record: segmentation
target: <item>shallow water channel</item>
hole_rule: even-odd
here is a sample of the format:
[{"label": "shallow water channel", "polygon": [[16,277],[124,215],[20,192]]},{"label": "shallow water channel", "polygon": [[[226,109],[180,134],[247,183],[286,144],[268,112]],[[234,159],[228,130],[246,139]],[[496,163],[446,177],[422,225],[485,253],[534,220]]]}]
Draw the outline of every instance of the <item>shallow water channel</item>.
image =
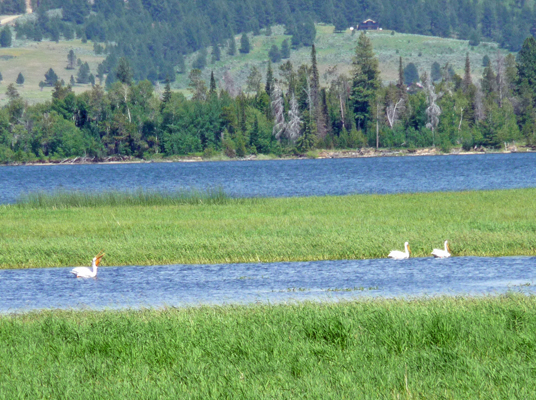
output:
[{"label": "shallow water channel", "polygon": [[13,270],[0,270],[0,313],[21,312],[48,308],[71,309],[112,309],[210,304],[280,303],[306,300],[321,301],[333,301],[366,297],[401,297],[451,295],[475,295],[498,294],[513,290],[533,295],[536,288],[536,257],[506,257],[494,258],[472,257],[455,257],[448,259],[418,258],[400,261],[386,259],[298,262],[228,264],[208,265],[171,265],[147,267],[136,266],[124,267],[104,267],[99,269],[97,279],[77,279],[69,273],[70,268],[56,268]]}]

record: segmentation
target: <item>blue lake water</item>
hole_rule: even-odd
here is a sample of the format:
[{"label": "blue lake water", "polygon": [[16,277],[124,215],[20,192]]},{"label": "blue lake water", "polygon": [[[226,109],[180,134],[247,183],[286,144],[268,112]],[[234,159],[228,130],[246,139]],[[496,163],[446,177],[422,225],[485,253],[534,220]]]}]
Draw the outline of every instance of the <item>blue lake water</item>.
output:
[{"label": "blue lake water", "polygon": [[535,295],[536,273],[536,257],[511,257],[493,258],[471,257],[454,257],[448,259],[416,258],[399,261],[384,259],[307,262],[259,263],[207,265],[176,265],[145,267],[100,267],[97,279],[78,279],[69,273],[70,268],[31,269],[25,270],[0,270],[0,313],[18,312],[49,308],[70,309],[113,309],[146,307],[181,306],[204,304],[237,304],[258,302],[276,303],[306,300],[323,301],[334,301],[376,296],[391,297],[453,295],[474,295],[497,294],[514,291]]},{"label": "blue lake water", "polygon": [[12,166],[0,167],[0,203],[12,203],[23,193],[45,190],[68,189],[91,191],[110,190],[128,190],[140,188],[168,191],[183,188],[223,188],[228,195],[243,197],[271,197],[339,195],[359,193],[396,193],[496,189],[536,187],[536,153],[503,154],[361,158],[339,159],[252,161],[92,165]]}]

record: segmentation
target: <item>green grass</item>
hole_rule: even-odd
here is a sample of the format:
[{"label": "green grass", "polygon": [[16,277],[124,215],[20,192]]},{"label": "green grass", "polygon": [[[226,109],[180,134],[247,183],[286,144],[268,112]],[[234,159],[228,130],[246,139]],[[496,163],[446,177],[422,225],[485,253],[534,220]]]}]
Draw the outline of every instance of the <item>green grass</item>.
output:
[{"label": "green grass", "polygon": [[[484,42],[475,47],[470,47],[467,40],[461,40],[420,35],[396,33],[392,36],[390,30],[383,31],[371,31],[367,33],[372,42],[375,53],[379,60],[381,76],[384,83],[397,81],[398,77],[399,57],[403,57],[404,65],[412,61],[417,66],[419,73],[427,72],[430,77],[431,65],[437,61],[442,66],[447,62],[463,77],[466,53],[469,53],[473,81],[479,81],[483,72],[482,59],[487,54],[494,63],[499,46],[495,43]],[[291,36],[284,35],[284,28],[280,26],[272,27],[272,36],[267,37],[262,32],[257,36],[249,35],[251,50],[249,54],[226,55],[226,48],[222,49],[222,60],[210,65],[210,48],[208,58],[209,63],[203,72],[204,78],[208,83],[212,70],[220,86],[224,71],[229,70],[237,87],[244,87],[251,68],[255,65],[265,76],[268,62],[268,53],[272,45],[280,46],[284,39],[290,40]],[[334,33],[334,26],[321,24],[316,26],[317,34],[315,41],[319,71],[322,85],[329,86],[329,82],[336,77],[328,74],[328,69],[336,67],[336,74],[345,73],[351,77],[351,66],[359,33],[352,35],[350,29],[342,33]],[[297,50],[292,50],[290,60],[296,68],[302,64],[310,64],[311,47],[303,47]],[[178,75],[174,87],[187,94],[188,74]],[[197,58],[197,52],[187,58],[187,71],[191,66],[192,62]],[[274,66],[274,76],[279,78],[279,68],[280,62]],[[239,49],[241,35],[235,37],[237,49]],[[509,52],[505,50],[500,51],[505,55]]]},{"label": "green grass", "polygon": [[[40,81],[44,81],[46,73],[51,67],[61,80],[62,79],[68,84],[72,74],[76,80],[78,67],[74,70],[67,70],[67,55],[71,49],[75,52],[76,56],[89,65],[91,73],[96,74],[98,64],[104,60],[105,55],[96,55],[93,51],[93,44],[89,42],[83,43],[78,39],[76,40],[55,42],[47,41],[38,42],[25,40],[14,40],[12,48],[0,48],[0,69],[3,79],[0,86],[0,104],[4,104],[8,101],[5,94],[8,84],[15,83],[19,72],[23,74],[26,82],[22,85],[16,85],[17,89],[23,98],[32,104],[51,100],[52,87],[47,87],[42,90],[38,86]],[[72,89],[76,94],[91,89],[91,84],[76,84]]]},{"label": "green grass", "polygon": [[298,399],[528,399],[536,397],[536,297],[510,294],[502,297],[421,299],[415,300],[368,300],[330,304],[315,304],[234,306],[113,312],[71,311],[52,311],[0,317],[0,399],[29,398],[107,398],[128,399],[185,398]]},{"label": "green grass", "polygon": [[[20,71],[25,76],[25,84],[16,88],[29,103],[43,102],[51,99],[52,87],[44,88],[42,92],[38,85],[49,68],[53,68],[59,78],[68,83],[72,74],[76,78],[77,70],[66,70],[68,51],[73,49],[78,58],[89,64],[91,72],[95,75],[98,65],[106,56],[93,53],[93,42],[82,43],[81,40],[61,41],[57,43],[46,40],[39,42],[27,40],[13,40],[13,48],[0,48],[0,68],[3,78],[0,89],[0,104],[6,104],[5,90],[10,83],[14,83]],[[414,62],[422,75],[425,70],[429,75],[432,62],[437,61],[442,65],[446,62],[450,63],[458,73],[463,74],[466,53],[469,52],[474,82],[482,77],[482,57],[487,54],[494,61],[498,48],[496,43],[484,43],[474,48],[468,47],[468,41],[399,33],[392,36],[390,30],[368,32],[380,63],[381,76],[384,82],[395,81],[398,76],[398,68],[399,56],[403,57],[405,63]],[[209,63],[203,72],[207,83],[213,70],[220,86],[224,71],[229,70],[237,87],[243,87],[252,67],[256,66],[265,74],[267,66],[268,52],[272,45],[280,46],[284,39],[290,39],[282,26],[274,26],[272,36],[268,37],[263,34],[256,36],[250,35],[251,53],[227,56],[226,48],[222,49],[222,60],[210,65],[210,48],[208,58]],[[352,60],[357,40],[358,34],[351,35],[350,30],[343,33],[333,33],[334,26],[319,24],[317,28],[316,44],[318,65],[321,75],[322,85],[328,85],[334,77],[327,74],[328,69],[336,66],[336,73],[350,73]],[[290,61],[297,67],[301,64],[310,64],[310,47],[292,51]],[[174,90],[189,94],[187,90],[189,79],[187,74],[177,74],[177,80],[173,85]],[[77,85],[72,89],[77,93],[89,90],[91,85]],[[186,66],[188,72],[197,54],[195,53],[187,58]],[[275,77],[279,77],[279,64],[274,64]],[[235,38],[238,50],[240,47],[240,35]],[[30,15],[23,15],[22,19],[34,17]]]},{"label": "green grass", "polygon": [[63,190],[50,192],[34,192],[22,195],[15,204],[20,208],[34,209],[34,208],[57,209],[80,207],[129,206],[152,206],[171,205],[194,204],[225,204],[231,201],[230,197],[226,195],[221,187],[216,189],[200,190],[182,190],[171,192],[138,189],[133,191],[113,191],[95,192],[67,191]]},{"label": "green grass", "polygon": [[101,249],[107,253],[102,265],[147,265],[177,263],[218,263],[379,258],[387,255],[390,250],[402,249],[404,241],[409,241],[415,257],[430,256],[431,249],[440,247],[447,238],[455,256],[487,256],[536,255],[536,189],[514,190],[384,195],[355,195],[351,196],[261,199],[227,199],[221,204],[205,204],[69,207],[32,208],[13,205],[0,207],[0,268],[24,268],[85,265]]}]

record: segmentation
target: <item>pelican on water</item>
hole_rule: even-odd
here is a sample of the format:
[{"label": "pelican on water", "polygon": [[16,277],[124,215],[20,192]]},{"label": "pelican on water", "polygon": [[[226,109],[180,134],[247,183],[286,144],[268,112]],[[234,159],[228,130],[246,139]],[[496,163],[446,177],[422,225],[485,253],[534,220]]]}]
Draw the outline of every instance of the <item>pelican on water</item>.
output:
[{"label": "pelican on water", "polygon": [[407,259],[410,257],[411,252],[410,247],[408,242],[405,242],[404,245],[405,250],[404,252],[396,250],[391,251],[388,255],[389,258],[396,259],[396,260]]},{"label": "pelican on water", "polygon": [[100,252],[97,256],[94,257],[92,261],[92,265],[91,269],[87,267],[79,267],[73,268],[70,272],[75,275],[76,275],[77,278],[91,278],[96,277],[98,268],[98,266],[102,258],[105,254]]},{"label": "pelican on water", "polygon": [[447,239],[444,243],[444,250],[440,249],[434,249],[431,254],[436,258],[447,258],[451,256],[450,250],[451,252]]}]

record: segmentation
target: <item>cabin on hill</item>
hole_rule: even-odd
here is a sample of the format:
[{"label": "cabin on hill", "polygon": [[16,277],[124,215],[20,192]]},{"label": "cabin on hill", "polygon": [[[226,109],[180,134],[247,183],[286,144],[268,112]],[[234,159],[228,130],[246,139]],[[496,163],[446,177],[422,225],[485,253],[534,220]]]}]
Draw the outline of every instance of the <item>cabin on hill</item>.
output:
[{"label": "cabin on hill", "polygon": [[359,30],[378,30],[379,28],[379,23],[371,19],[367,19],[359,24],[357,28]]}]

